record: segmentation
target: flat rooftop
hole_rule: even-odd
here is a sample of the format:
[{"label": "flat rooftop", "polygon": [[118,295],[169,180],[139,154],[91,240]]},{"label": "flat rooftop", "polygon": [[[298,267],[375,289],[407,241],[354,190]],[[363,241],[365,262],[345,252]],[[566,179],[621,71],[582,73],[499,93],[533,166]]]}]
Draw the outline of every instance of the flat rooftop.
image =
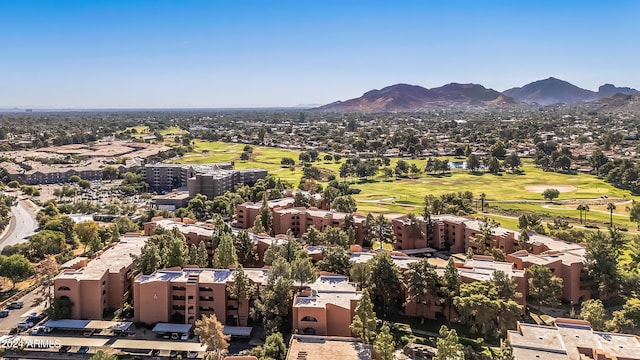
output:
[{"label": "flat rooftop", "polygon": [[198,352],[206,352],[206,346],[196,342],[174,341],[137,340],[117,339],[111,346],[112,348],[123,349],[159,350],[193,351]]},{"label": "flat rooftop", "polygon": [[312,284],[310,284],[311,292],[311,296],[296,296],[295,307],[319,307],[324,308],[328,304],[344,308],[351,309],[351,300],[359,300],[361,297],[361,292],[357,290],[355,283],[350,282],[347,276],[321,276]]},{"label": "flat rooftop", "polygon": [[[419,262],[425,258],[419,258],[406,256],[396,256],[392,255],[391,258],[395,265],[400,269],[408,269],[408,264],[415,262]],[[373,259],[377,254],[369,252],[355,252],[350,254],[350,261],[357,263],[365,263]],[[426,258],[431,264],[432,262],[432,258]]]},{"label": "flat rooftop", "polygon": [[[235,269],[189,268],[185,268],[180,270],[176,270],[166,269],[158,270],[151,274],[138,276],[135,281],[139,283],[143,283],[159,281],[169,281],[177,283],[182,282],[187,283],[190,274],[197,274],[200,283],[210,283],[225,284],[234,280],[235,273]],[[244,271],[251,281],[258,284],[265,284],[268,274],[268,270],[260,268],[245,268]]]},{"label": "flat rooftop", "polygon": [[514,349],[514,354],[518,360],[542,359],[582,360],[580,352],[586,349],[593,349],[600,353],[605,353],[612,358],[640,360],[640,340],[634,335],[598,332],[592,330],[588,322],[577,320],[560,318],[556,320],[556,327],[527,324],[519,324],[517,331],[508,331],[508,337]]},{"label": "flat rooftop", "polygon": [[112,273],[117,273],[123,268],[127,267],[132,264],[133,260],[132,255],[139,255],[148,237],[144,236],[123,236],[117,244],[109,248],[93,260],[89,261],[86,266],[76,270],[66,270],[59,274],[56,278],[74,278],[79,280],[84,279],[99,279],[104,275],[105,271]]},{"label": "flat rooftop", "polygon": [[291,340],[286,360],[296,360],[302,358],[309,360],[324,360],[328,359],[337,360],[370,360],[372,357],[372,350],[370,345],[365,345],[357,339],[349,338],[340,338],[313,336],[294,335]]},{"label": "flat rooftop", "polygon": [[463,267],[458,269],[459,275],[478,281],[488,281],[492,279],[495,272],[497,271],[501,271],[511,278],[525,278],[525,271],[521,270],[516,270],[513,263],[496,261],[485,259],[472,258],[466,260]]},{"label": "flat rooftop", "polygon": [[170,219],[158,219],[160,220],[151,221],[158,226],[163,228],[167,230],[171,230],[177,228],[180,232],[184,234],[193,233],[203,236],[207,237],[211,237],[213,233],[213,229],[208,227],[203,226],[194,224],[187,224]]}]

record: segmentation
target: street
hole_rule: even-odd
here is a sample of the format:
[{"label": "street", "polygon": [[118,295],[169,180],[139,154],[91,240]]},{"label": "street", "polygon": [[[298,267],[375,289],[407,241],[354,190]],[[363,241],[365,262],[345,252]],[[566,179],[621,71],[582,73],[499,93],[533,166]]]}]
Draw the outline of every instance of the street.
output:
[{"label": "street", "polygon": [[34,306],[34,300],[39,297],[38,292],[39,288],[37,288],[16,301],[21,301],[24,303],[24,307],[20,309],[9,310],[9,316],[5,318],[0,318],[0,335],[4,335],[9,333],[12,328],[16,327],[17,323],[23,320],[23,315],[28,314],[32,312],[36,312],[40,313],[44,309],[40,306]]},{"label": "street", "polygon": [[39,225],[37,222],[35,213],[36,207],[30,200],[20,200],[17,206],[11,208],[12,218],[5,232],[0,240],[0,252],[5,246],[12,245],[27,241],[28,238],[35,233]]}]

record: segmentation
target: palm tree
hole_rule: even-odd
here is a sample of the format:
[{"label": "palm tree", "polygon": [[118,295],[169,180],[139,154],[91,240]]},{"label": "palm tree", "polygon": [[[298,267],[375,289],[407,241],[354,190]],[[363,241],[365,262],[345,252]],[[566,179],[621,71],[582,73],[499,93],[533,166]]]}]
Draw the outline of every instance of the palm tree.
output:
[{"label": "palm tree", "polygon": [[579,211],[580,221],[581,225],[583,223],[582,218],[583,211],[585,210],[584,205],[581,204],[575,209]]},{"label": "palm tree", "polygon": [[586,226],[587,222],[587,214],[590,210],[589,206],[585,204],[584,206],[583,204],[584,216],[584,223]]},{"label": "palm tree", "polygon": [[616,208],[616,205],[613,203],[608,203],[607,208],[609,210],[610,214],[610,227],[613,227],[613,220],[612,216],[613,212]]}]

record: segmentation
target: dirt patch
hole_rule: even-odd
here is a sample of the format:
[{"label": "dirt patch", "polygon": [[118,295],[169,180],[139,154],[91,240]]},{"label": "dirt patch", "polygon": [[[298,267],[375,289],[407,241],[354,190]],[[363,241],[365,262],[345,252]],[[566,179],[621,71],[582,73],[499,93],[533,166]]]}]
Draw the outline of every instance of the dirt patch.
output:
[{"label": "dirt patch", "polygon": [[525,189],[526,190],[533,193],[540,193],[540,194],[546,190],[547,189],[556,189],[561,193],[571,192],[577,190],[578,188],[574,186],[570,185],[533,185],[529,186],[526,186]]}]

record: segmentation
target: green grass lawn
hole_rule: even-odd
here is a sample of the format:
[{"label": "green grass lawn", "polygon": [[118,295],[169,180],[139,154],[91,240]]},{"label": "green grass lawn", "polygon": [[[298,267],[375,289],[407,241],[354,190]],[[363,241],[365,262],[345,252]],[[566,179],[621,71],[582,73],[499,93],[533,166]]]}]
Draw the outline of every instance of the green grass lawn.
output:
[{"label": "green grass lawn", "polygon": [[160,131],[160,134],[163,136],[174,135],[180,135],[184,133],[186,133],[187,132],[183,130],[176,126],[173,126],[166,129]]},{"label": "green grass lawn", "polygon": [[[532,185],[544,188],[556,185],[573,186],[575,190],[561,193],[557,201],[576,199],[592,199],[604,196],[611,198],[640,199],[632,196],[628,191],[618,189],[592,175],[582,174],[569,175],[543,171],[535,167],[531,160],[523,159],[522,174],[503,173],[499,175],[485,174],[473,174],[461,169],[454,169],[451,174],[444,176],[431,176],[423,174],[416,179],[384,179],[381,175],[365,181],[353,180],[353,187],[361,190],[360,194],[354,196],[358,203],[358,211],[364,213],[370,212],[381,213],[421,213],[424,197],[429,194],[438,195],[449,192],[472,191],[476,197],[485,192],[487,201],[498,200],[516,200],[508,203],[502,202],[496,205],[504,209],[530,211],[551,216],[567,216],[578,219],[578,212],[574,209],[565,210],[560,207],[543,208],[544,202],[540,191],[530,191],[525,188]],[[253,150],[250,160],[244,162],[239,158],[246,144],[196,141],[193,151],[176,162],[183,163],[206,163],[234,161],[236,168],[240,169],[256,167],[265,169],[276,176],[291,183],[295,188],[302,176],[302,168],[298,166],[292,171],[288,168],[281,167],[280,162],[283,157],[290,157],[297,161],[300,151],[258,146],[252,146]],[[614,223],[624,226],[634,226],[629,222],[625,206],[620,205],[616,212],[621,216],[614,216]],[[318,167],[333,172],[336,176],[343,159],[338,163],[320,161],[313,164]],[[591,210],[586,218],[604,222],[609,220],[609,214]],[[426,160],[407,159],[408,164],[414,163],[423,170]],[[494,219],[505,225],[514,222],[507,219],[495,217]],[[519,203],[517,200],[536,200],[540,203]],[[398,159],[392,159],[390,167],[394,167]],[[320,153],[320,159],[326,154]]]}]

